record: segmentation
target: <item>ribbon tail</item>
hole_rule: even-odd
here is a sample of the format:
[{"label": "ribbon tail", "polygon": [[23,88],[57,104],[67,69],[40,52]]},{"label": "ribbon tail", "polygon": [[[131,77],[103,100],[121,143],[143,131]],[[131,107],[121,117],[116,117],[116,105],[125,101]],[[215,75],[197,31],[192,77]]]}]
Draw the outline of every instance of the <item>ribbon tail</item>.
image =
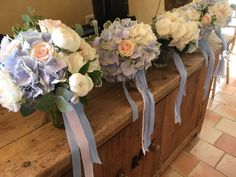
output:
[{"label": "ribbon tail", "polygon": [[187,72],[183,63],[178,53],[173,49],[172,48],[173,58],[178,71],[180,74],[181,79],[180,80],[180,85],[179,90],[176,101],[175,106],[175,123],[177,123],[181,124],[181,107],[183,96],[186,95],[186,88],[187,76]]},{"label": "ribbon tail", "polygon": [[143,70],[137,72],[135,78],[136,85],[138,90],[141,94],[143,99],[144,104],[143,113],[142,135],[142,148],[144,155],[147,150],[151,144],[151,135],[152,135],[154,130],[155,114],[155,102],[152,94],[149,90],[147,84],[145,73],[145,71]]},{"label": "ribbon tail", "polygon": [[[205,98],[207,97],[210,85],[211,80],[212,81],[214,73],[214,69],[215,57],[214,53],[210,47],[207,41],[203,39],[202,38],[201,43],[203,43],[204,49],[204,51],[202,51],[206,62],[207,61],[209,60],[207,68],[207,72],[205,81],[204,86],[204,95],[203,99],[207,99]],[[208,58],[205,58],[206,57]]]},{"label": "ribbon tail", "polygon": [[[69,128],[73,133],[73,135],[74,139],[78,146],[80,148],[83,165],[85,177],[94,177],[93,168],[93,163],[90,151],[89,143],[86,137],[86,135],[83,129],[80,119],[77,114],[75,110],[73,109],[72,111],[64,113],[65,117],[65,118],[68,122]],[[72,167],[75,168],[77,167]]]},{"label": "ribbon tail", "polygon": [[128,90],[124,82],[123,83],[123,88],[127,99],[130,106],[131,106],[132,112],[132,118],[133,122],[137,120],[138,118],[138,108],[136,104],[130,95]]},{"label": "ribbon tail", "polygon": [[215,33],[221,41],[222,43],[222,52],[221,57],[219,61],[218,65],[216,69],[215,75],[220,77],[219,78],[223,76],[223,72],[225,60],[225,58],[227,55],[227,43],[224,38],[222,34],[221,29],[217,29],[219,30],[215,30]]},{"label": "ribbon tail", "polygon": [[71,152],[72,158],[73,174],[74,177],[82,177],[81,166],[81,161],[79,148],[74,139],[73,133],[70,128],[66,117],[65,118],[65,114],[63,112],[63,116],[65,128],[68,141]]},{"label": "ribbon tail", "polygon": [[98,154],[95,140],[92,129],[86,115],[85,114],[83,106],[81,103],[77,103],[79,104],[74,105],[74,107],[78,116],[78,117],[80,120],[84,131],[88,141],[91,155],[92,159],[94,163],[101,164],[101,161]]},{"label": "ribbon tail", "polygon": [[206,40],[202,39],[200,39],[199,42],[199,48],[204,57],[205,61],[205,65],[208,66],[208,54],[206,48]]}]

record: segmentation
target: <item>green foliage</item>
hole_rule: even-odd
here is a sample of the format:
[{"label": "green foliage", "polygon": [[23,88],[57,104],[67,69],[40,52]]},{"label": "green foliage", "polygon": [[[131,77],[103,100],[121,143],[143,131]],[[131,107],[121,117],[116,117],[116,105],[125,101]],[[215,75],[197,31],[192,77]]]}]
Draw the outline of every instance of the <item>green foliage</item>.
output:
[{"label": "green foliage", "polygon": [[57,87],[56,91],[55,92],[56,96],[62,96],[66,101],[70,101],[73,95],[73,93],[66,88],[64,87]]},{"label": "green foliage", "polygon": [[36,111],[37,110],[33,107],[35,106],[30,103],[23,103],[21,106],[21,107],[20,111],[21,115],[25,117],[30,115]]},{"label": "green foliage", "polygon": [[82,104],[84,105],[88,105],[88,101],[86,96],[84,97],[80,97],[80,99],[79,99]]},{"label": "green foliage", "polygon": [[55,102],[57,106],[57,108],[58,108],[60,112],[68,112],[73,110],[73,106],[68,101],[67,102],[63,96],[56,96],[55,98]]},{"label": "green foliage", "polygon": [[53,93],[49,93],[49,94],[44,95],[40,98],[37,101],[35,105],[35,109],[37,109],[45,112],[49,112],[54,108],[55,104],[55,95]]},{"label": "green foliage", "polygon": [[75,31],[80,35],[78,36],[83,37],[84,33],[84,31],[82,25],[78,24],[75,25]]},{"label": "green foliage", "polygon": [[80,74],[85,75],[88,71],[89,67],[89,63],[87,63],[80,69],[79,73],[82,73]]},{"label": "green foliage", "polygon": [[96,37],[99,37],[96,35],[91,35],[88,37],[83,38],[85,39],[85,41],[89,43],[94,41]]},{"label": "green foliage", "polygon": [[93,82],[95,87],[99,87],[102,86],[102,72],[98,70],[93,71],[92,73],[88,73],[90,78],[91,78]]},{"label": "green foliage", "polygon": [[12,27],[13,35],[15,36],[21,32],[26,31],[30,29],[40,30],[39,26],[38,25],[38,21],[42,19],[42,17],[37,15],[34,15],[35,11],[31,7],[27,7],[27,9],[30,15],[26,14],[21,15],[21,20],[23,21],[23,25],[22,26],[18,25],[19,26],[14,26]]}]

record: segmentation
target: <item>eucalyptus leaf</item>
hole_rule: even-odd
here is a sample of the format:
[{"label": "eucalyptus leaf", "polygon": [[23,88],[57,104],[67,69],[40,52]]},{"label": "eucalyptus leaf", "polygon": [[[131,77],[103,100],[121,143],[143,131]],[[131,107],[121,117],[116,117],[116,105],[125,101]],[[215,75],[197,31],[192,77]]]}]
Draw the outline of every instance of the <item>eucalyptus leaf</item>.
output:
[{"label": "eucalyptus leaf", "polygon": [[84,31],[82,25],[78,24],[75,25],[75,31],[80,35],[78,36],[83,37],[84,33]]},{"label": "eucalyptus leaf", "polygon": [[73,108],[72,104],[66,101],[63,96],[57,96],[55,100],[55,102],[57,106],[57,108],[58,108],[60,112],[69,112],[73,110]]},{"label": "eucalyptus leaf", "polygon": [[73,95],[73,93],[66,88],[62,87],[57,87],[56,92],[55,92],[57,96],[61,96],[64,97],[65,100],[69,102],[71,99]]},{"label": "eucalyptus leaf", "polygon": [[35,107],[37,109],[45,112],[49,112],[54,108],[55,104],[55,95],[51,94],[47,94],[41,97],[41,98],[37,100]]},{"label": "eucalyptus leaf", "polygon": [[25,103],[21,105],[21,107],[20,111],[21,115],[25,117],[30,115],[36,111],[33,105],[31,104],[29,104]]},{"label": "eucalyptus leaf", "polygon": [[22,17],[21,18],[24,23],[28,23],[32,21],[32,20],[29,15],[24,14],[20,16]]}]

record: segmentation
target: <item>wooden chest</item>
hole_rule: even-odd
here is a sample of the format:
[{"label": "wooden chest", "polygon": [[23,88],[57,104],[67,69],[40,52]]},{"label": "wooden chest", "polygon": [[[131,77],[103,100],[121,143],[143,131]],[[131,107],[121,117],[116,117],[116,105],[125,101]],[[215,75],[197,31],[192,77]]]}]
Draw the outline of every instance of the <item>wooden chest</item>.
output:
[{"label": "wooden chest", "polygon": [[[192,138],[200,131],[205,113],[207,103],[207,99],[203,101],[203,88],[206,71],[203,58],[201,54],[195,53],[182,56],[185,65],[188,71],[187,94],[183,101],[182,108],[182,125],[174,124],[174,105],[179,86],[180,77],[176,68],[171,59],[167,68],[163,69],[152,68],[147,73],[148,83],[156,101],[156,115],[155,130],[152,139],[152,144],[149,151],[144,157],[141,152],[141,124],[142,104],[141,95],[135,90],[131,90],[130,93],[138,105],[140,113],[140,118],[135,122],[131,122],[131,110],[120,84],[111,84],[105,83],[103,88],[99,88],[92,93],[89,104],[86,108],[86,113],[92,126],[103,165],[94,165],[95,173],[95,177],[154,177],[159,175],[173,160],[176,156]],[[18,114],[14,113],[10,113],[5,110],[0,109],[0,166],[1,176],[8,177],[31,177],[35,176],[48,177],[71,176],[71,159],[70,152],[64,130],[53,128],[44,113],[38,112],[27,118],[23,118]]]}]

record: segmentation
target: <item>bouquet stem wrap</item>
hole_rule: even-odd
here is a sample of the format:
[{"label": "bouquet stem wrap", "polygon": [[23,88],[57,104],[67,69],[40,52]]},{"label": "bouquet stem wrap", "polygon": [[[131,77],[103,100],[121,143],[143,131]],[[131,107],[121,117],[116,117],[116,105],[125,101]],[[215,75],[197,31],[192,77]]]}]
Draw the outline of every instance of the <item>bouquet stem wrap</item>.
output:
[{"label": "bouquet stem wrap", "polygon": [[221,59],[220,57],[219,62],[216,69],[215,75],[221,77],[223,76],[223,72],[225,64],[225,59],[227,55],[227,43],[224,38],[222,34],[221,29],[217,30],[215,30],[216,35],[218,36],[222,43],[222,50]]},{"label": "bouquet stem wrap", "polygon": [[[145,74],[145,71],[143,70],[139,70],[135,75],[135,83],[138,90],[141,93],[144,105],[143,108],[142,130],[142,148],[144,155],[147,150],[151,144],[151,136],[154,130],[155,114],[155,102],[152,93],[149,91]],[[126,97],[131,107],[133,116],[133,121],[137,120],[138,118],[138,108],[136,104],[129,94],[129,93],[125,85],[125,83],[123,83],[123,86]]]},{"label": "bouquet stem wrap", "polygon": [[63,113],[63,117],[65,125],[66,132],[72,156],[73,172],[73,176],[76,177],[81,177],[81,165],[80,152],[81,154],[85,176],[86,177],[94,177],[93,168],[93,163],[96,163],[101,164],[98,154],[94,137],[92,131],[91,127],[86,116],[84,112],[83,105],[80,104],[80,103],[73,106],[73,110],[69,112]]},{"label": "bouquet stem wrap", "polygon": [[209,89],[210,85],[210,81],[211,82],[213,78],[214,70],[215,57],[214,53],[208,43],[206,39],[205,40],[204,38],[199,40],[199,46],[200,50],[202,53],[205,59],[205,63],[207,68],[207,73],[204,85],[204,98],[203,98],[204,100],[207,96]]},{"label": "bouquet stem wrap", "polygon": [[186,96],[186,86],[187,76],[187,72],[183,63],[178,53],[173,49],[171,49],[173,56],[174,61],[181,78],[180,81],[180,85],[178,94],[176,99],[175,106],[175,123],[177,123],[181,124],[181,107],[183,96]]}]

